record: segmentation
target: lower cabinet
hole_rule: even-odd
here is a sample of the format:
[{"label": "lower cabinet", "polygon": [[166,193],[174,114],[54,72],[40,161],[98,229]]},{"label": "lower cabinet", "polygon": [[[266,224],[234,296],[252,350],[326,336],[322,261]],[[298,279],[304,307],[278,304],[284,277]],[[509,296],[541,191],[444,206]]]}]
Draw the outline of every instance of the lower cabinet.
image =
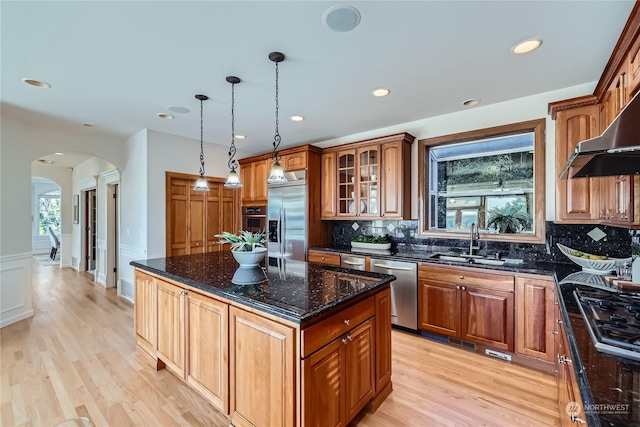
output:
[{"label": "lower cabinet", "polygon": [[295,382],[297,372],[295,358],[295,329],[235,307],[230,307],[229,313],[230,319],[229,337],[230,355],[230,409],[233,426],[295,426],[296,391]]},{"label": "lower cabinet", "polygon": [[184,304],[184,295],[185,291],[181,288],[158,279],[158,307],[157,311],[158,327],[158,358],[164,362],[167,368],[175,372],[179,377],[184,378],[185,372],[185,326],[186,322]]},{"label": "lower cabinet", "polygon": [[313,426],[317,425],[346,426],[373,397],[375,389],[374,380],[374,320],[370,318],[303,360],[302,364],[304,381],[303,390],[306,410],[304,416],[304,425]]},{"label": "lower cabinet", "polygon": [[517,276],[516,281],[516,352],[522,355],[535,358],[550,363],[554,361],[554,308],[557,304],[554,295],[554,279],[524,276]]},{"label": "lower cabinet", "polygon": [[449,268],[424,264],[419,270],[419,326],[421,330],[481,344],[508,351],[514,351],[514,276],[503,275],[477,270]]},{"label": "lower cabinet", "polygon": [[135,281],[135,299],[134,316],[135,334],[138,346],[154,359],[156,359],[157,347],[157,287],[156,278],[150,275],[140,272],[136,272]]}]

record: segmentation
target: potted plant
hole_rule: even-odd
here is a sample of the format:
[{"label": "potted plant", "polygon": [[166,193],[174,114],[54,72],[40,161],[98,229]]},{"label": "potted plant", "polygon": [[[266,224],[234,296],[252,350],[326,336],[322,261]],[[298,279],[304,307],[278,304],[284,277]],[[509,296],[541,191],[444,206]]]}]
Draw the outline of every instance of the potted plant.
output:
[{"label": "potted plant", "polygon": [[391,246],[391,242],[387,236],[360,235],[351,242],[351,246],[354,248],[369,249],[376,249],[380,250],[389,249]]},{"label": "potted plant", "polygon": [[491,226],[500,233],[517,233],[523,231],[530,230],[533,222],[532,216],[518,206],[508,204],[502,208],[495,208],[490,210],[486,226],[488,230]]},{"label": "potted plant", "polygon": [[265,235],[265,231],[256,232],[246,231],[241,231],[237,234],[226,232],[214,236],[221,239],[220,243],[231,243],[231,251],[234,257],[241,267],[250,267],[258,265],[262,261],[268,249],[264,247]]}]

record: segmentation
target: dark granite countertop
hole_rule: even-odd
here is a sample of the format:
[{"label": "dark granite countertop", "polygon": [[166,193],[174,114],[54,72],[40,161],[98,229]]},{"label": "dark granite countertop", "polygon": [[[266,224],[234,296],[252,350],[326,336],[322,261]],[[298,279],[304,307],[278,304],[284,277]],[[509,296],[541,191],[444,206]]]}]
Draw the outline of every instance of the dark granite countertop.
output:
[{"label": "dark granite countertop", "polygon": [[[371,294],[378,288],[389,284],[396,276],[347,269],[297,261],[271,258],[266,259],[261,267],[241,269],[230,252],[215,252],[206,254],[190,255],[134,261],[130,263],[133,267],[164,277],[200,290],[271,314],[293,322],[303,324],[344,304],[348,301]],[[233,284],[240,283],[252,282],[250,284]]]},{"label": "dark granite countertop", "polygon": [[385,251],[365,250],[354,250],[349,246],[315,246],[308,249],[312,249],[351,255],[358,256],[366,256],[385,259],[403,261],[431,263],[441,265],[449,265],[453,266],[505,271],[520,273],[548,275],[553,275],[558,266],[555,262],[535,260],[537,261],[531,261],[505,258],[505,262],[502,266],[453,262],[430,258],[434,253],[422,250],[409,250],[405,248]]},{"label": "dark granite countertop", "polygon": [[572,362],[577,378],[584,407],[582,411],[590,427],[607,426],[640,426],[640,363],[629,359],[610,355],[600,352],[595,348],[573,293],[576,287],[590,287],[589,283],[599,286],[600,278],[582,273],[571,275],[558,271],[557,276],[560,280],[558,286],[560,307],[568,338]]}]

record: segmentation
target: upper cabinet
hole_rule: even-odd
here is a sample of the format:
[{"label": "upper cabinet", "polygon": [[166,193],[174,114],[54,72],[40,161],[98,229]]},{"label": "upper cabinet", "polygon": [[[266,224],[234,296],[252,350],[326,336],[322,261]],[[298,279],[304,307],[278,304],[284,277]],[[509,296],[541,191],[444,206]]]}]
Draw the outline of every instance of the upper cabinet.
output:
[{"label": "upper cabinet", "polygon": [[410,173],[411,169],[410,152],[414,137],[406,133],[392,135],[325,149],[322,158],[322,174],[323,180],[322,195],[322,219],[343,219],[408,218],[410,214]]},{"label": "upper cabinet", "polygon": [[[604,71],[592,95],[555,102],[549,105],[550,114],[556,121],[556,178],[560,174],[578,142],[601,135],[640,89],[640,2],[637,1]],[[640,175],[628,176],[627,175],[583,178],[557,179],[556,204],[556,222],[565,223],[591,223],[604,224],[630,228],[640,228],[640,199],[638,195],[640,184]]]},{"label": "upper cabinet", "polygon": [[240,175],[243,186],[241,189],[241,200],[243,206],[260,205],[267,205],[267,183],[266,181],[271,163],[270,160],[262,159],[261,160],[253,161],[246,163],[240,160]]}]

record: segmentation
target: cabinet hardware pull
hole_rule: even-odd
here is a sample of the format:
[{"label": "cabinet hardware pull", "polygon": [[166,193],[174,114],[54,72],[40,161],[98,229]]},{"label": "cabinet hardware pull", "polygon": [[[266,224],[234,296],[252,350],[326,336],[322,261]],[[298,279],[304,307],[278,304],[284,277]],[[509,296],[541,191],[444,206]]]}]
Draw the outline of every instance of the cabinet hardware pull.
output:
[{"label": "cabinet hardware pull", "polygon": [[347,335],[347,339],[350,341],[353,341],[353,337],[351,335]]},{"label": "cabinet hardware pull", "polygon": [[563,324],[563,321],[560,319],[559,319],[555,321],[557,322],[555,323],[559,324]]},{"label": "cabinet hardware pull", "polygon": [[576,422],[582,424],[586,424],[585,420],[579,417],[577,417],[573,414],[571,414],[571,420],[572,422]]},{"label": "cabinet hardware pull", "polygon": [[456,289],[460,290],[458,289],[460,289],[460,285],[456,285]]},{"label": "cabinet hardware pull", "polygon": [[349,319],[345,319],[344,322],[344,324],[348,326],[350,324],[350,320]]},{"label": "cabinet hardware pull", "polygon": [[345,338],[343,338],[342,341],[343,344],[347,344],[347,339]]},{"label": "cabinet hardware pull", "polygon": [[404,267],[395,267],[383,264],[380,264],[374,263],[375,268],[376,267],[383,268],[391,270],[411,271],[413,270],[412,268]]},{"label": "cabinet hardware pull", "polygon": [[462,290],[466,290],[466,287],[464,286],[461,287]]},{"label": "cabinet hardware pull", "polygon": [[552,305],[559,305],[559,302],[554,300],[553,302],[552,300]]},{"label": "cabinet hardware pull", "polygon": [[323,256],[322,255],[321,260],[325,260],[325,257]]},{"label": "cabinet hardware pull", "polygon": [[355,265],[360,266],[365,264],[362,263],[354,262],[343,260],[345,261],[341,261],[345,264],[350,265]]},{"label": "cabinet hardware pull", "polygon": [[571,364],[572,362],[572,360],[563,355],[558,354],[557,357],[557,359],[559,364]]},{"label": "cabinet hardware pull", "polygon": [[464,279],[464,276],[462,275],[459,276],[460,279]]},{"label": "cabinet hardware pull", "polygon": [[557,335],[559,334],[559,332],[555,330],[554,331],[553,329],[552,334]]},{"label": "cabinet hardware pull", "polygon": [[560,372],[556,369],[553,369],[552,372],[554,374],[556,374]]}]

